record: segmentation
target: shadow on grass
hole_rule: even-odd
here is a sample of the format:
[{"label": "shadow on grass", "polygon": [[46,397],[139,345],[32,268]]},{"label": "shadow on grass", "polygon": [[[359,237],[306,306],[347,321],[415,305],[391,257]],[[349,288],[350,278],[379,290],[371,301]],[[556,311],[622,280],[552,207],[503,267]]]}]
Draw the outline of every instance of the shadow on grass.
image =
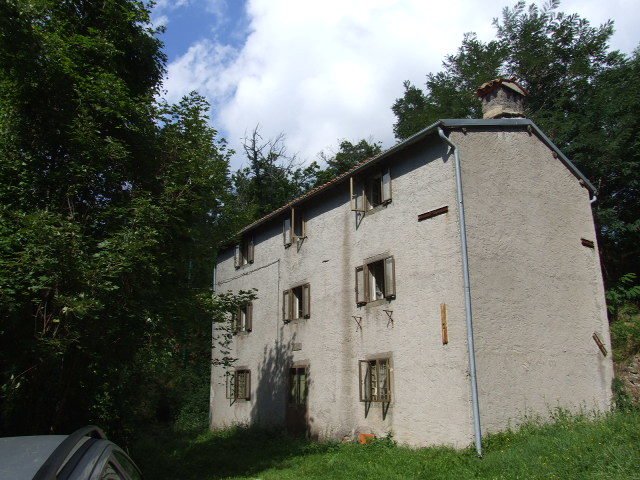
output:
[{"label": "shadow on grass", "polygon": [[313,453],[323,453],[335,449],[337,445],[329,443],[314,443],[304,439],[291,437],[282,431],[256,428],[236,427],[225,431],[196,433],[192,432],[176,432],[170,428],[153,430],[142,437],[133,445],[130,453],[147,479],[161,480],[165,479],[208,480],[240,476],[250,476],[271,468],[289,468],[291,459]]}]

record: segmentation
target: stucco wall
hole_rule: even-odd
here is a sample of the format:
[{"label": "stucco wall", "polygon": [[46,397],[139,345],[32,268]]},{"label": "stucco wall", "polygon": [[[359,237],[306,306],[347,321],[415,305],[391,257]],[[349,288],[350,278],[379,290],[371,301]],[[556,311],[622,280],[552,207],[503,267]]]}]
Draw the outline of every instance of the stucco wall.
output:
[{"label": "stucco wall", "polygon": [[481,416],[484,432],[496,431],[530,413],[547,416],[549,411],[559,406],[575,411],[579,408],[605,410],[610,406],[612,371],[611,355],[604,357],[591,337],[596,331],[611,352],[598,250],[581,245],[581,237],[596,241],[588,191],[536,135],[523,130],[495,129],[486,131],[452,132],[450,139],[460,147],[466,217],[467,221],[473,309]]},{"label": "stucco wall", "polygon": [[[445,444],[464,446],[472,441],[472,429],[465,326],[453,166],[441,141],[431,138],[390,158],[393,196],[391,204],[365,217],[356,230],[355,214],[349,210],[349,183],[344,183],[313,199],[306,208],[308,237],[300,247],[283,248],[281,218],[255,233],[255,262],[238,270],[234,269],[232,251],[223,252],[218,261],[217,274],[218,290],[260,289],[254,305],[253,332],[234,337],[232,353],[238,357],[237,365],[249,367],[252,372],[252,400],[231,403],[225,398],[222,367],[212,369],[211,427],[220,428],[235,423],[282,423],[286,402],[286,371],[294,363],[308,363],[310,379],[309,402],[309,424],[313,435],[322,438],[339,438],[354,431],[371,432],[381,435],[391,432],[398,441],[414,445]],[[357,307],[355,303],[355,269],[365,258],[387,252],[395,257],[397,299],[375,306]],[[384,420],[380,405],[373,404],[365,418],[365,405],[358,398],[358,360],[387,351],[393,360],[393,400]],[[311,318],[285,325],[282,321],[281,290],[306,282],[311,284]],[[448,304],[449,344],[442,346],[440,330],[440,303]],[[449,213],[421,222],[417,222],[417,215],[445,205],[450,207]],[[362,317],[362,330],[357,329],[353,315]],[[392,311],[393,323],[389,322],[385,309]],[[293,343],[302,345],[300,350],[293,351]]]}]

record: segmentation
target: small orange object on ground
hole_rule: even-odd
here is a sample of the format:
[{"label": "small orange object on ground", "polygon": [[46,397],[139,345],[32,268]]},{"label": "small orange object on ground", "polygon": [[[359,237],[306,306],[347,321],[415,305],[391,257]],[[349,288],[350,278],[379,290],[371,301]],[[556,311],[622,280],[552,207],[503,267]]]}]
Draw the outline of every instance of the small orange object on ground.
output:
[{"label": "small orange object on ground", "polygon": [[366,444],[370,443],[376,438],[374,434],[360,433],[362,434],[359,434],[358,440],[360,444]]}]

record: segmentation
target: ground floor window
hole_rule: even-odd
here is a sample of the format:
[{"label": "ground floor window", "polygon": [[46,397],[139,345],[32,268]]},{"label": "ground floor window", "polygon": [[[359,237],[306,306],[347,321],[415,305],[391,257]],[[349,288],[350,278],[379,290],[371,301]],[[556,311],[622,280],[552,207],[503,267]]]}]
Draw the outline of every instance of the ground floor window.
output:
[{"label": "ground floor window", "polygon": [[360,402],[383,402],[387,403],[391,402],[392,396],[390,358],[376,358],[378,359],[364,360],[359,361],[360,397]]},{"label": "ground floor window", "polygon": [[246,369],[240,369],[233,372],[229,372],[227,375],[226,390],[226,398],[233,400],[243,399],[246,400],[250,400],[251,385],[250,384],[250,370]]}]

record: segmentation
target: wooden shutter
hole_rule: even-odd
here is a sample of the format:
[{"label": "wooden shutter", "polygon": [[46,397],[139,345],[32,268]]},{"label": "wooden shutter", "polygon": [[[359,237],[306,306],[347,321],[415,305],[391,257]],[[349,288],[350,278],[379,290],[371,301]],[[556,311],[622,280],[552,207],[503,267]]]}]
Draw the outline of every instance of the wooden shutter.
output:
[{"label": "wooden shutter", "polygon": [[286,322],[290,322],[291,320],[291,297],[292,295],[290,290],[286,290],[284,291],[283,292],[283,321]]},{"label": "wooden shutter", "polygon": [[302,286],[302,312],[304,318],[310,318],[310,284],[306,284]]},{"label": "wooden shutter", "polygon": [[383,203],[391,201],[391,181],[390,170],[388,169],[382,174],[382,199],[381,199]]},{"label": "wooden shutter", "polygon": [[364,266],[358,266],[355,270],[355,287],[356,301],[357,305],[361,305],[366,303],[365,275]]},{"label": "wooden shutter", "polygon": [[233,373],[228,372],[226,375],[226,398],[229,399],[233,399],[235,396],[235,374]]},{"label": "wooden shutter", "polygon": [[361,402],[371,402],[370,375],[370,362],[366,360],[359,360],[359,380],[360,390],[359,388]]},{"label": "wooden shutter", "polygon": [[233,333],[238,333],[241,329],[241,324],[242,312],[241,308],[238,308],[232,315],[232,329]]},{"label": "wooden shutter", "polygon": [[291,245],[292,241],[292,239],[291,218],[289,217],[284,219],[283,226],[283,242],[285,246],[287,246]]},{"label": "wooden shutter", "polygon": [[246,400],[250,400],[251,396],[251,372],[250,370],[246,370],[245,372],[244,370],[245,378],[245,386],[244,399]]},{"label": "wooden shutter", "polygon": [[396,293],[395,284],[395,263],[393,257],[387,257],[384,261],[385,290],[384,294],[387,299],[395,298]]},{"label": "wooden shutter", "polygon": [[249,302],[246,307],[245,324],[245,329],[248,333],[252,331],[252,322],[253,310],[253,306],[252,302]]},{"label": "wooden shutter", "polygon": [[237,269],[241,266],[242,262],[242,255],[241,246],[240,244],[236,244],[235,249],[234,261],[234,265]]},{"label": "wooden shutter", "polygon": [[363,198],[361,190],[358,186],[353,176],[350,179],[350,205],[352,211],[362,212],[364,211]]},{"label": "wooden shutter", "polygon": [[379,400],[387,403],[391,401],[391,377],[390,359],[382,359],[377,361],[378,365],[379,375],[378,379],[379,383]]},{"label": "wooden shutter", "polygon": [[247,262],[249,263],[253,263],[254,261],[254,240],[252,236],[251,238],[246,241],[248,242],[247,249]]}]

